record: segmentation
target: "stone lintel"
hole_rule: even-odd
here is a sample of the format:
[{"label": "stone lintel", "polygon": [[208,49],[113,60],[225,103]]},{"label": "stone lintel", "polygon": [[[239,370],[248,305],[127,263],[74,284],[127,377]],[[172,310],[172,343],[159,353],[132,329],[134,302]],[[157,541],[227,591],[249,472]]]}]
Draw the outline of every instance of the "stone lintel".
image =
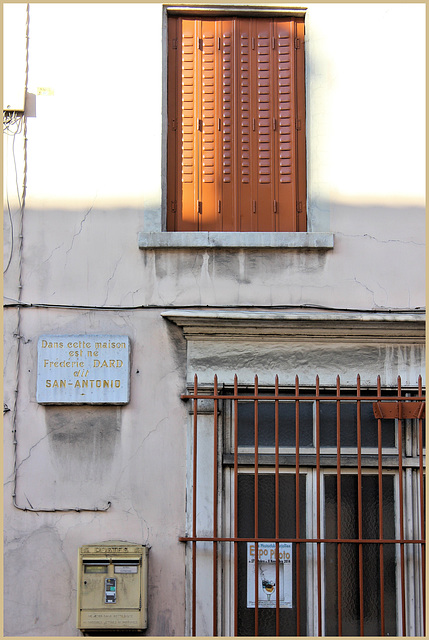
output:
[{"label": "stone lintel", "polygon": [[228,311],[172,310],[161,313],[161,316],[181,327],[187,340],[213,340],[224,339],[233,340],[282,341],[305,342],[310,340],[319,342],[380,343],[425,344],[425,315],[421,313],[379,312],[375,313],[345,312],[269,311]]}]

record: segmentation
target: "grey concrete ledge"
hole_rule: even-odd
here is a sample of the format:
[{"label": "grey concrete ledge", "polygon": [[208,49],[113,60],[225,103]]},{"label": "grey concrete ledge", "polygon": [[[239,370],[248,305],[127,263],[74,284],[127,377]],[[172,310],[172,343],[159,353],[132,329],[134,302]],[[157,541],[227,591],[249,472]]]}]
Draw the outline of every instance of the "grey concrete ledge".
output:
[{"label": "grey concrete ledge", "polygon": [[262,311],[244,310],[240,311],[208,310],[185,310],[178,309],[161,312],[161,316],[182,328],[186,339],[191,340],[231,339],[236,340],[273,340],[334,342],[382,343],[425,344],[425,314],[409,312],[400,313],[390,312],[334,312],[312,311],[286,311],[282,310]]},{"label": "grey concrete ledge", "polygon": [[139,248],[144,249],[203,249],[214,248],[239,249],[244,248],[267,249],[313,249],[326,250],[334,248],[334,234],[319,232],[140,232],[138,238]]}]

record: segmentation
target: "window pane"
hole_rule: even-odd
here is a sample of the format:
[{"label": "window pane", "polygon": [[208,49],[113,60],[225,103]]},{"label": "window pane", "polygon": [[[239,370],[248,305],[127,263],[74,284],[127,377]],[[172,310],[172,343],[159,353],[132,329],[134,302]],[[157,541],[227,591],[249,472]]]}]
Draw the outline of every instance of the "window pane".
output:
[{"label": "window pane", "polygon": [[[422,436],[423,450],[425,450],[426,431],[425,423],[425,419],[423,419],[422,422]],[[419,426],[417,426],[417,433],[418,433]],[[419,421],[417,421],[417,425],[418,425]]]},{"label": "window pane", "polygon": [[[380,552],[383,560],[385,632],[389,635],[396,635],[396,603],[395,544],[384,544],[381,551],[378,544],[368,543],[363,546],[364,635],[381,636],[380,560]],[[343,543],[340,550],[342,595],[342,635],[360,635],[359,557],[359,545],[355,543]],[[326,569],[325,598],[326,635],[338,635],[338,549],[336,543],[327,543],[326,548],[325,565]],[[356,539],[359,535],[358,512],[358,475],[344,474],[341,478],[341,537],[345,539]],[[364,515],[362,522],[362,538],[379,539],[379,510],[378,477],[374,475],[362,475],[362,508]],[[338,510],[337,501],[337,479],[335,475],[325,475],[325,538],[336,538]],[[383,539],[391,539],[395,537],[394,492],[394,475],[385,475],[382,480]]]},{"label": "window pane", "polygon": [[[337,447],[337,402],[320,402],[320,439],[321,447]],[[340,430],[341,447],[357,447],[357,402],[342,402],[340,408]],[[374,415],[372,402],[360,402],[361,430],[361,443],[362,447],[378,448],[378,422]],[[384,419],[381,421],[382,435],[382,448],[395,448],[395,421],[391,419]]]},{"label": "window pane", "polygon": [[[279,426],[279,447],[295,447],[296,419],[296,413],[295,402],[278,402]],[[258,401],[258,438],[260,447],[275,447],[275,403]],[[254,447],[254,428],[255,402],[238,402],[238,440],[239,446]],[[300,402],[299,409],[299,447],[313,446],[313,403],[305,402]]]},{"label": "window pane", "polygon": [[[297,608],[296,589],[297,575],[296,568],[298,555],[300,570],[300,633],[304,636],[307,632],[306,607],[306,545],[301,543],[299,551],[294,543],[292,549],[292,608],[280,608],[280,635],[293,636],[297,634]],[[247,543],[238,543],[238,635],[251,636],[255,634],[255,609],[248,606],[247,587],[248,580]],[[261,474],[258,478],[258,537],[275,537],[275,476],[271,474]],[[295,475],[282,473],[279,477],[279,493],[280,497],[279,518],[280,537],[296,537]],[[238,528],[239,537],[254,537],[254,476],[250,474],[239,474],[238,485],[238,501],[239,505]],[[276,612],[275,605],[271,608],[259,608],[258,613],[259,635],[271,636],[276,634]],[[300,535],[306,536],[306,493],[305,476],[300,474]]]}]

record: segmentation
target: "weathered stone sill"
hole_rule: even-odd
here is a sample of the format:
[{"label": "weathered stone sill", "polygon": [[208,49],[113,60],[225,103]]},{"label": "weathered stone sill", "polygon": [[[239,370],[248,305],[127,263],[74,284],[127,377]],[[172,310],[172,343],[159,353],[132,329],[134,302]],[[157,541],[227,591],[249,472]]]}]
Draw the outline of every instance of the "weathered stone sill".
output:
[{"label": "weathered stone sill", "polygon": [[245,248],[260,249],[316,249],[323,250],[334,249],[334,234],[319,232],[140,232],[138,238],[139,248],[144,249],[206,249],[210,248],[241,249]]}]

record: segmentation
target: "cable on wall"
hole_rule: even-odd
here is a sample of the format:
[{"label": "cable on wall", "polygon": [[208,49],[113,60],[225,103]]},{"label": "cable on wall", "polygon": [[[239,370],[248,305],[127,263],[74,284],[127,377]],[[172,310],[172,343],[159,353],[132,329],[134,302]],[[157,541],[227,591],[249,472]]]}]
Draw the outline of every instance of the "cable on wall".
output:
[{"label": "cable on wall", "polygon": [[[20,344],[23,337],[21,333],[21,309],[28,305],[22,304],[22,274],[24,223],[24,215],[26,198],[27,178],[27,118],[25,113],[16,118],[10,117],[6,123],[6,130],[4,121],[4,128],[6,135],[13,135],[13,146],[17,134],[23,132],[23,173],[22,196],[20,198],[14,146],[13,150],[19,206],[19,230],[17,251],[18,255],[18,297],[16,301],[17,315],[17,322],[14,336],[17,340],[16,361],[15,397],[12,418],[13,450],[13,506],[21,511],[34,512],[98,512],[107,511],[112,506],[109,500],[104,508],[96,508],[69,507],[63,508],[34,508],[28,500],[30,507],[25,507],[18,504],[16,500],[18,473],[17,450],[18,446],[17,433],[17,412],[19,389],[20,358],[21,352]],[[26,7],[26,58],[25,81],[25,95],[27,94],[29,62],[29,3]],[[12,258],[13,244],[11,253],[6,270],[9,266]],[[15,131],[11,131],[12,125],[17,127]]]},{"label": "cable on wall", "polygon": [[368,308],[364,308],[336,307],[311,303],[303,304],[275,304],[266,305],[262,304],[257,306],[241,305],[189,305],[184,304],[178,305],[170,305],[148,304],[124,306],[116,305],[94,305],[64,304],[29,302],[21,301],[4,295],[5,300],[11,301],[3,305],[3,309],[20,307],[25,308],[62,309],[92,311],[122,311],[151,310],[162,309],[164,310],[173,309],[250,309],[256,311],[259,309],[269,309],[277,310],[310,309],[330,311],[364,313],[402,313],[406,314],[411,313],[425,313],[427,307],[401,308],[386,307]]},{"label": "cable on wall", "polygon": [[9,190],[8,186],[9,180],[9,138],[13,137],[12,146],[12,151],[15,173],[15,180],[19,210],[20,212],[22,208],[22,204],[18,182],[18,175],[15,152],[15,143],[17,135],[22,134],[24,123],[24,112],[12,111],[5,110],[3,113],[3,131],[6,136],[6,174],[5,178],[6,188],[6,197],[7,207],[11,231],[11,247],[8,262],[3,272],[5,275],[10,265],[12,260],[14,245],[14,227],[9,198]]}]

